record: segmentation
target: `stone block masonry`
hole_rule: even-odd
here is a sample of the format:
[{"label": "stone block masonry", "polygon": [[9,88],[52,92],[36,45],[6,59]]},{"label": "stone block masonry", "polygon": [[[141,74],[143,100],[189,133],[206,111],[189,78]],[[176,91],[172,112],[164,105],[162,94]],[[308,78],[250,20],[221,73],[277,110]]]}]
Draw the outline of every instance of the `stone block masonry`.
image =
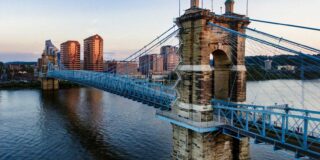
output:
[{"label": "stone block masonry", "polygon": [[59,81],[57,79],[47,78],[42,78],[41,80],[41,84],[42,90],[48,91],[51,90],[58,90],[59,88]]},{"label": "stone block masonry", "polygon": [[[215,31],[207,25],[210,22],[244,33],[245,32],[242,28],[248,25],[249,21],[234,20],[221,16],[217,16],[208,10],[199,8],[199,0],[191,0],[191,7],[185,14],[175,20],[180,29],[180,41],[182,45],[181,52],[182,62],[177,68],[176,72],[178,72],[182,79],[176,89],[180,96],[177,103],[173,107],[172,112],[180,117],[191,120],[194,122],[209,122],[214,120],[211,102],[212,98],[236,102],[244,102],[246,99],[246,72],[244,56],[245,56],[245,39],[231,35],[223,31]],[[173,124],[173,146],[172,158],[176,160],[244,160],[249,159],[249,145],[248,138],[238,140],[223,134],[219,131],[211,133],[199,133]],[[233,8],[234,2],[226,1],[226,7],[228,10],[226,14],[231,14],[235,16],[244,17],[233,13]],[[210,55],[212,55],[214,62],[214,66],[210,66]]]}]

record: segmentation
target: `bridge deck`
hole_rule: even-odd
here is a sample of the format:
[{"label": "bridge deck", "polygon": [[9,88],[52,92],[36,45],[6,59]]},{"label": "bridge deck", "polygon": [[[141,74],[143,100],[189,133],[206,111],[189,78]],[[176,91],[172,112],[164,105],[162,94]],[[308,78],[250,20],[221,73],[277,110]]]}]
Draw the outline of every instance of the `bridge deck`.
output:
[{"label": "bridge deck", "polygon": [[127,98],[147,104],[158,108],[170,109],[172,102],[176,99],[175,90],[165,86],[154,83],[151,83],[143,80],[107,73],[94,72],[86,71],[65,71],[67,70],[59,71],[54,71],[48,71],[47,77],[65,80],[77,83],[83,85],[96,88],[122,96]]},{"label": "bridge deck", "polygon": [[[214,121],[206,122],[195,122],[192,120],[181,117],[171,112],[158,110],[157,115],[158,118],[181,127],[187,128],[199,133],[205,133],[217,131],[221,130],[223,134],[226,134],[236,138],[249,137],[254,138],[257,143],[265,143],[273,145],[275,150],[283,149],[293,151],[296,155],[298,157],[306,156],[317,159],[320,157],[320,119],[311,117],[311,115],[307,116],[303,116],[306,112],[317,114],[320,112],[288,108],[284,110],[283,106],[275,106],[267,107],[226,103],[213,103],[215,113],[213,116]],[[272,111],[272,109],[282,110],[285,113]],[[298,111],[299,115],[292,112]],[[292,114],[288,114],[291,109]],[[248,109],[251,107],[256,109]],[[262,110],[258,109],[265,108]]]},{"label": "bridge deck", "polygon": [[[281,110],[277,107],[278,111],[271,110],[266,107],[247,105],[239,105],[230,103],[214,102],[213,106],[215,110],[215,118],[218,122],[226,124],[220,127],[223,131],[224,134],[228,134],[235,137],[245,136],[255,138],[257,142],[262,142],[271,144],[275,146],[275,149],[284,149],[292,151],[296,153],[296,157],[307,156],[314,158],[320,158],[320,119],[312,117],[307,111],[302,111],[295,114],[293,111],[301,111],[293,108],[291,112],[289,107]],[[314,113],[319,113],[315,111],[308,111]],[[319,115],[312,115],[317,117]]]}]

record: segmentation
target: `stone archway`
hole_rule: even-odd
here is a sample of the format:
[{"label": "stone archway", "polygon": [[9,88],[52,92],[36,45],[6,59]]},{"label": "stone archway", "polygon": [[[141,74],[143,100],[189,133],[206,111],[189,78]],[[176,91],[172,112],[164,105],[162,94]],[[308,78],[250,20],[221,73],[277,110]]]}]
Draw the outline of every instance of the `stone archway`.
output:
[{"label": "stone archway", "polygon": [[224,100],[228,100],[230,95],[229,90],[230,92],[230,81],[232,61],[231,60],[228,56],[227,53],[222,50],[219,49],[212,52],[213,61],[213,65],[214,69],[212,74],[213,76],[213,91],[212,95],[213,95],[215,99]]}]

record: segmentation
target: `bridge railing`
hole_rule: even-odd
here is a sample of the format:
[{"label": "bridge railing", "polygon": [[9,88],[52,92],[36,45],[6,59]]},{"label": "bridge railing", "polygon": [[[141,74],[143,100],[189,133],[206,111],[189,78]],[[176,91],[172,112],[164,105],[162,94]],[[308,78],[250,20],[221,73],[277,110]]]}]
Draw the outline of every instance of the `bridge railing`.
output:
[{"label": "bridge railing", "polygon": [[291,108],[287,105],[279,106],[265,106],[249,105],[225,102],[217,100],[212,100],[213,104],[215,119],[226,127],[242,133],[246,136],[250,136],[253,138],[257,138],[264,139],[264,142],[286,146],[292,149],[305,154],[320,155],[320,123],[319,112],[300,109]]}]

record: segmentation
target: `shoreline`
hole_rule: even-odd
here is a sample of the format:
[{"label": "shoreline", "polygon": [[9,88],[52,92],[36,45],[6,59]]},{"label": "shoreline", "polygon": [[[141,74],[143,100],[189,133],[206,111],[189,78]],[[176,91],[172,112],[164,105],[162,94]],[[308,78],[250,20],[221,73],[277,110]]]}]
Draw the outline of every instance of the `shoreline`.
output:
[{"label": "shoreline", "polygon": [[[10,81],[6,82],[0,82],[0,90],[6,89],[7,90],[31,89],[41,89],[41,82],[39,81],[30,81],[26,82],[20,81]],[[59,81],[59,89],[79,88],[84,87],[78,84],[73,83],[66,81]]]},{"label": "shoreline", "polygon": [[[14,90],[33,89],[41,89],[41,82],[36,80],[34,81],[27,81],[29,82],[21,81],[12,81],[0,82],[0,90]],[[66,89],[77,88],[81,88],[85,87],[85,86],[74,83],[67,81],[59,81],[59,89]],[[253,80],[249,78],[248,77],[247,82],[261,82],[265,81],[284,80],[294,80],[301,81],[301,79],[297,79],[291,78],[293,79],[288,78],[278,79],[268,79],[270,80],[258,79]],[[320,80],[317,78],[313,79],[306,79],[302,81]]]}]

